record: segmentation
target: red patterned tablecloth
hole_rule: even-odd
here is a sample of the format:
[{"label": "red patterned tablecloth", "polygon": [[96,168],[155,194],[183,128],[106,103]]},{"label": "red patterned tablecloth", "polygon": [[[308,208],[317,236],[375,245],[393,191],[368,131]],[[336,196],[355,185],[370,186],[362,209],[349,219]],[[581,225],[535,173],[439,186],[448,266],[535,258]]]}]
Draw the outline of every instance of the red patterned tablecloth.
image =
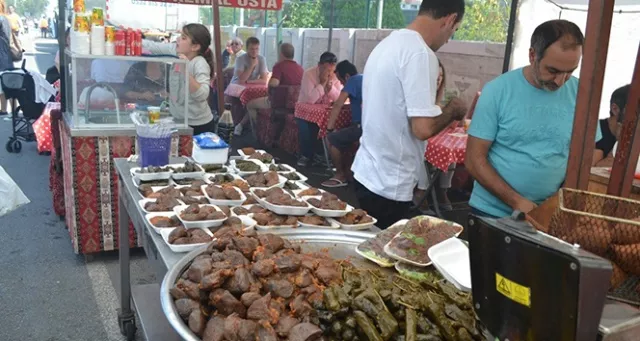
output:
[{"label": "red patterned tablecloth", "polygon": [[242,104],[246,106],[248,102],[258,98],[267,97],[268,95],[268,90],[266,86],[262,85],[248,85],[239,97]]},{"label": "red patterned tablecloth", "polygon": [[449,166],[454,163],[464,163],[467,139],[468,136],[462,127],[456,127],[454,128],[448,128],[444,130],[439,134],[429,139],[425,155],[426,160],[435,167],[446,172]]},{"label": "red patterned tablecloth", "polygon": [[[318,104],[296,103],[295,110],[295,117],[317,124],[319,128],[318,138],[320,139],[325,137],[327,133],[327,126],[330,113],[331,107],[325,104]],[[349,126],[351,123],[351,112],[350,105],[345,104],[342,109],[336,121],[335,129],[340,129]]]},{"label": "red patterned tablecloth", "polygon": [[51,152],[53,148],[52,140],[51,125],[50,115],[52,110],[60,110],[60,103],[55,102],[51,102],[46,104],[42,114],[32,125],[36,137],[37,143],[37,148],[39,153],[46,152]]}]

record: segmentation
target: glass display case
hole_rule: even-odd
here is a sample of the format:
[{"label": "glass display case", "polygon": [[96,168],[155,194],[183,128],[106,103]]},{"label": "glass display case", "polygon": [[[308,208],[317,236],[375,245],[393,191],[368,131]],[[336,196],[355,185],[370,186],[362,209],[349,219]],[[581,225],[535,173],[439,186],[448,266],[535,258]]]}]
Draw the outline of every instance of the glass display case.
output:
[{"label": "glass display case", "polygon": [[187,115],[189,95],[188,77],[186,77],[187,61],[173,57],[162,57],[81,55],[66,49],[65,54],[65,63],[69,72],[65,73],[67,88],[65,121],[72,130],[90,131],[94,134],[99,131],[108,135],[113,131],[130,131],[135,129],[130,116],[131,112],[136,111],[147,114],[150,108],[154,111],[160,108],[160,119],[171,118],[177,129],[189,128]]}]

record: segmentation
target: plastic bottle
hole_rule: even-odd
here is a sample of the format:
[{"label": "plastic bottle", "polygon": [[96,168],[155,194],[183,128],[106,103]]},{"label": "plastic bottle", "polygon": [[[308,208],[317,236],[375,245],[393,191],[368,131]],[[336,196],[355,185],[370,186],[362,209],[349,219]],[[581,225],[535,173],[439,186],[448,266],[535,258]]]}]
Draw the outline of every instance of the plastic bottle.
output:
[{"label": "plastic bottle", "polygon": [[230,145],[233,136],[234,128],[233,119],[231,113],[231,104],[225,104],[225,109],[223,113],[220,118],[217,128],[217,132],[216,132],[219,137]]}]

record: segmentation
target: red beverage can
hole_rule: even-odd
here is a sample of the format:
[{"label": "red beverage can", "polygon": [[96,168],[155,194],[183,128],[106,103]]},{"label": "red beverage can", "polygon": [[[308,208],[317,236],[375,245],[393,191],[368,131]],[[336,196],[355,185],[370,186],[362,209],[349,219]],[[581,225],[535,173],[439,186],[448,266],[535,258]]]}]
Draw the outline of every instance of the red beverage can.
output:
[{"label": "red beverage can", "polygon": [[142,32],[139,30],[137,30],[136,33],[136,37],[135,41],[136,53],[137,56],[141,56],[142,54]]},{"label": "red beverage can", "polygon": [[134,31],[130,28],[127,30],[126,41],[126,55],[131,56],[135,55],[135,47],[134,49],[135,42],[134,44],[135,39],[135,35]]},{"label": "red beverage can", "polygon": [[122,30],[117,30],[115,36],[115,55],[123,56],[126,55],[126,51],[125,46],[126,41],[125,32]]}]

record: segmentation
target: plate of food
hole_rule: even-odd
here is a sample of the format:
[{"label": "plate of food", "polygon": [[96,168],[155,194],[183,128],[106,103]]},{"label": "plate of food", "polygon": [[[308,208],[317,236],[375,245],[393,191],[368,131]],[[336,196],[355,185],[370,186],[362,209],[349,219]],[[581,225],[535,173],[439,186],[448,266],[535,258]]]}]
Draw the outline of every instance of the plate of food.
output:
[{"label": "plate of food", "polygon": [[183,224],[187,229],[194,228],[206,228],[220,226],[223,221],[227,219],[227,215],[220,209],[217,206],[209,204],[193,204],[191,205],[182,205],[174,207],[173,210]]},{"label": "plate of food", "polygon": [[366,230],[371,228],[377,223],[377,219],[371,216],[365,211],[361,209],[355,209],[341,217],[332,220],[339,225],[342,229],[351,230]]},{"label": "plate of food", "polygon": [[207,229],[196,228],[188,229],[184,227],[178,227],[171,230],[165,229],[160,231],[162,238],[167,245],[173,252],[180,253],[189,252],[205,246],[213,240],[212,233]]},{"label": "plate of food", "polygon": [[309,179],[308,178],[302,174],[296,171],[292,172],[279,172],[280,175],[285,178],[289,181],[294,181],[305,182]]},{"label": "plate of food", "polygon": [[284,172],[294,172],[297,170],[291,166],[287,164],[270,164],[269,167],[269,171]]},{"label": "plate of food", "polygon": [[[270,154],[263,150],[256,150],[252,148],[244,148],[238,150],[238,154],[245,160],[258,160],[265,164],[270,164],[274,163],[274,157]],[[244,153],[246,149],[247,153]]]},{"label": "plate of food", "polygon": [[299,227],[304,228],[312,228],[333,229],[339,229],[341,226],[334,221],[330,219],[313,214],[307,214],[309,215],[301,216],[297,217],[298,221]]},{"label": "plate of food", "polygon": [[173,212],[173,208],[177,206],[183,205],[183,203],[176,198],[167,196],[156,198],[151,199],[146,198],[139,201],[139,204],[144,213],[170,212]]},{"label": "plate of food", "polygon": [[305,202],[297,199],[293,196],[282,189],[283,188],[276,187],[267,190],[252,188],[251,192],[256,198],[257,202],[274,213],[281,215],[288,215],[299,216],[306,215],[312,207]]},{"label": "plate of food", "polygon": [[214,239],[216,236],[216,232],[221,229],[225,228],[238,229],[248,230],[253,229],[257,226],[257,222],[249,216],[244,215],[242,216],[232,216],[227,219],[223,222],[221,226],[217,227],[212,227],[208,229],[214,234]]},{"label": "plate of food", "polygon": [[171,178],[171,175],[173,171],[170,167],[166,166],[164,167],[150,166],[148,167],[134,167],[130,169],[131,176],[134,178],[145,181],[158,180],[163,179],[167,179]]},{"label": "plate of food", "polygon": [[182,196],[182,192],[181,192],[174,183],[170,185],[165,187],[152,187],[142,186],[139,190],[144,197],[154,199],[152,198],[157,198],[163,196],[177,198]]},{"label": "plate of food", "polygon": [[264,151],[262,150],[256,150],[255,148],[251,147],[244,147],[246,148],[241,148],[237,150],[237,152],[241,159],[245,159],[247,158],[258,151]]},{"label": "plate of food", "polygon": [[388,243],[403,229],[408,221],[408,219],[404,219],[397,222],[385,230],[379,232],[375,237],[363,242],[356,247],[356,252],[361,256],[377,264],[382,267],[393,267],[397,261],[389,256],[384,252],[384,246]]},{"label": "plate of food", "polygon": [[278,173],[274,171],[264,172],[259,172],[248,175],[243,176],[243,179],[248,183],[249,187],[254,188],[261,188],[266,189],[276,187],[283,187],[288,180],[282,176]]},{"label": "plate of food", "polygon": [[207,183],[205,179],[205,176],[199,176],[191,178],[172,179],[172,182],[179,186],[202,186],[202,185]]},{"label": "plate of food", "polygon": [[354,208],[338,198],[336,195],[328,192],[324,192],[318,196],[305,196],[301,198],[312,207],[311,211],[319,216],[333,218],[341,217],[352,211]]},{"label": "plate of food", "polygon": [[394,266],[396,270],[401,275],[409,279],[421,282],[423,281],[429,283],[436,283],[442,279],[439,273],[434,269],[430,267],[421,267],[406,263],[402,262],[397,262]]},{"label": "plate of food", "polygon": [[196,163],[191,161],[187,161],[183,164],[173,164],[169,165],[173,170],[171,176],[174,180],[178,179],[195,178],[202,178],[205,173],[204,169]]},{"label": "plate of food", "polygon": [[146,180],[141,180],[137,178],[133,177],[133,181],[135,186],[142,192],[145,188],[149,188],[150,189],[153,187],[166,187],[172,184],[173,184],[173,182],[170,178],[164,179],[150,180],[144,181]]},{"label": "plate of food", "polygon": [[293,193],[296,197],[301,198],[307,196],[321,196],[325,191],[324,190],[313,187],[304,186],[300,183],[295,183],[301,188],[292,190]]},{"label": "plate of food", "polygon": [[215,205],[236,206],[240,206],[246,199],[245,194],[238,188],[230,184],[221,185],[210,184],[202,186],[202,190],[207,198],[211,204]]},{"label": "plate of food", "polygon": [[157,234],[161,235],[162,230],[171,229],[183,226],[180,220],[176,217],[175,213],[171,212],[159,212],[155,213],[149,213],[144,216],[147,222],[154,230]]},{"label": "plate of food", "polygon": [[218,174],[208,177],[207,181],[215,185],[231,185],[236,187],[246,193],[249,192],[250,187],[248,183],[241,177],[235,174],[231,174],[227,173],[228,174]]},{"label": "plate of food", "polygon": [[463,230],[462,226],[456,223],[429,216],[418,216],[408,221],[404,229],[397,234],[384,247],[384,252],[392,258],[404,262],[417,266],[425,267],[431,265],[432,262],[428,255],[428,250],[433,246],[452,237],[458,236]]},{"label": "plate of food", "polygon": [[231,214],[235,216],[247,216],[251,214],[260,213],[265,213],[269,212],[269,210],[257,204],[253,204],[251,205],[247,205],[239,206],[231,208]]},{"label": "plate of food", "polygon": [[230,169],[226,166],[222,164],[201,164],[200,166],[202,167],[205,172],[206,173],[211,174],[228,173]]},{"label": "plate of food", "polygon": [[287,228],[296,228],[298,225],[298,217],[290,215],[281,215],[272,212],[268,212],[264,213],[253,213],[248,216],[257,222],[256,229],[258,230],[269,230]]},{"label": "plate of food", "polygon": [[231,168],[240,176],[250,175],[259,172],[268,172],[268,167],[258,160],[231,160],[230,163]]}]

